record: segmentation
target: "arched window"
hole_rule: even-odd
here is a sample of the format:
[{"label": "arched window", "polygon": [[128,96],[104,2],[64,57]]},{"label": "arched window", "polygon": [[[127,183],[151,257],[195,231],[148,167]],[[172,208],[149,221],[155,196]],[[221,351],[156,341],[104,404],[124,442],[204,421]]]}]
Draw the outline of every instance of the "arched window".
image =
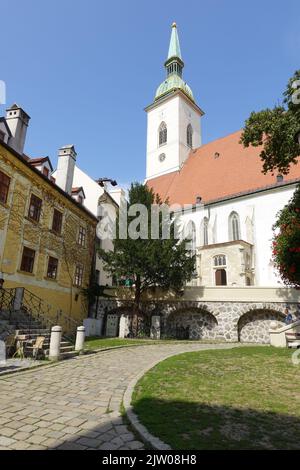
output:
[{"label": "arched window", "polygon": [[188,124],[187,129],[187,145],[192,148],[193,146],[193,129],[191,125],[192,124]]},{"label": "arched window", "polygon": [[229,240],[231,241],[240,240],[240,226],[239,217],[237,213],[236,212],[232,212],[229,217]]},{"label": "arched window", "polygon": [[226,256],[224,255],[216,255],[214,258],[214,265],[215,267],[219,267],[222,266],[222,267],[226,266]]},{"label": "arched window", "polygon": [[162,122],[159,127],[159,146],[163,145],[167,143],[167,127],[165,122]]},{"label": "arched window", "polygon": [[203,222],[203,246],[208,245],[208,218],[206,217],[204,217]]},{"label": "arched window", "polygon": [[218,286],[226,286],[227,284],[227,278],[226,265],[227,259],[226,261],[226,256],[222,254],[221,254],[214,256],[213,261],[214,268],[215,285]]}]

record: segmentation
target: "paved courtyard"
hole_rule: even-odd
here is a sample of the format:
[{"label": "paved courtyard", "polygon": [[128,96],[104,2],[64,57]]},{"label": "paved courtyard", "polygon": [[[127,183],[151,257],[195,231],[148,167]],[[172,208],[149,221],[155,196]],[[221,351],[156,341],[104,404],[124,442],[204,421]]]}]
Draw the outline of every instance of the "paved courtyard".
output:
[{"label": "paved courtyard", "polygon": [[212,345],[192,343],[177,344],[171,345],[151,345],[117,349],[76,358],[54,365],[0,377],[0,449],[92,449],[113,450],[142,449],[143,445],[125,425],[120,414],[120,408],[125,390],[132,379],[148,366],[172,354],[211,348],[231,348],[232,344],[216,344]]}]

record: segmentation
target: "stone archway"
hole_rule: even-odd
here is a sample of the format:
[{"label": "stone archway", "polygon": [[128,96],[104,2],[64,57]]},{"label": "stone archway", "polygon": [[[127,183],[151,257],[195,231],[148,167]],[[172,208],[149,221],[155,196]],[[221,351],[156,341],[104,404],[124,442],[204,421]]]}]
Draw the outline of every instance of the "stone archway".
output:
[{"label": "stone archway", "polygon": [[238,331],[238,340],[241,342],[259,343],[263,343],[267,344],[270,342],[269,333],[270,325],[271,321],[275,320],[281,322],[283,326],[285,317],[283,313],[279,311],[263,308],[251,310],[242,315],[239,319],[237,327]]},{"label": "stone archway", "polygon": [[166,319],[166,335],[180,339],[192,339],[196,340],[205,339],[215,339],[217,331],[218,322],[214,315],[208,311],[202,308],[188,307],[173,311]]}]

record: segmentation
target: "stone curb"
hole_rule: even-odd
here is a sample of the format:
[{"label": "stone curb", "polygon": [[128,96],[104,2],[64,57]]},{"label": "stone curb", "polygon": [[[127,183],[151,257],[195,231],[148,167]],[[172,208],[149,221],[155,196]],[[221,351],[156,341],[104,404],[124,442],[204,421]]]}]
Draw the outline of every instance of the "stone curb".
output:
[{"label": "stone curb", "polygon": [[[159,363],[171,357],[183,354],[190,352],[198,352],[198,351],[214,349],[213,344],[207,344],[208,348],[200,348],[199,350],[191,351],[185,351],[172,353],[167,355],[162,359],[156,360],[150,365],[145,368],[136,376],[131,380],[124,394],[123,400],[123,404],[127,418],[134,429],[140,437],[142,441],[149,445],[156,450],[172,450],[172,448],[161,440],[150,433],[144,425],[140,423],[138,416],[134,413],[133,408],[131,404],[132,397],[135,387],[137,383],[143,376],[147,372],[154,367]],[[220,349],[230,349],[236,347],[236,344],[230,346],[232,347],[217,348]]]}]

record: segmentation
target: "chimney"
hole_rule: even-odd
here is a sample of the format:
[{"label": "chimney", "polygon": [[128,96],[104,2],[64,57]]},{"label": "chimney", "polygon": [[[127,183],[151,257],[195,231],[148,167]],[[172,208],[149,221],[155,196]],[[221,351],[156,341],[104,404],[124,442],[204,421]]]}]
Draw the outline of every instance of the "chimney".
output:
[{"label": "chimney", "polygon": [[23,109],[16,104],[14,104],[6,110],[6,122],[9,128],[12,135],[9,140],[9,145],[16,151],[22,155],[24,150],[25,141],[26,137],[27,129],[29,123],[30,117]]},{"label": "chimney", "polygon": [[119,188],[111,190],[110,189],[109,193],[118,205],[120,207],[122,202],[124,202],[126,198],[126,194],[124,190],[125,189]]},{"label": "chimney", "polygon": [[67,145],[60,148],[58,154],[58,163],[56,172],[55,177],[57,185],[66,192],[71,195],[72,193],[72,189],[74,173],[76,158],[77,154],[75,150],[74,145]]}]

